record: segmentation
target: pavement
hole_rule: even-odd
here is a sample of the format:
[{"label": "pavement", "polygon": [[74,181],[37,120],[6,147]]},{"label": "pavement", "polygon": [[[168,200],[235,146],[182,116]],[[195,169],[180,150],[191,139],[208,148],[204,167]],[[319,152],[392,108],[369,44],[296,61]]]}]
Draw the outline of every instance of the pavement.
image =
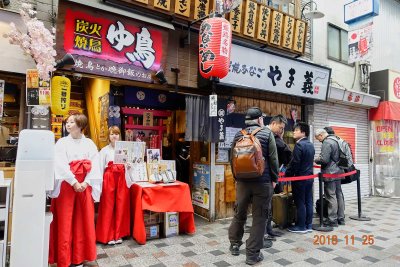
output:
[{"label": "pavement", "polygon": [[[290,233],[283,229],[284,235],[275,241],[272,248],[262,250],[265,260],[254,266],[357,266],[400,266],[400,199],[394,199],[375,197],[363,198],[363,213],[372,219],[366,222],[348,219],[352,215],[357,215],[357,201],[346,202],[346,225],[337,227],[331,232],[315,232],[304,234]],[[196,217],[196,234],[192,236],[184,235],[147,241],[146,245],[138,245],[133,239],[125,240],[123,244],[113,246],[97,245],[97,262],[86,266],[112,267],[145,266],[159,267],[168,266],[183,266],[187,267],[204,266],[222,267],[233,266],[245,266],[245,246],[241,246],[241,256],[232,256],[229,251],[228,228],[230,224],[230,219],[216,221],[211,223]],[[319,220],[315,218],[313,222],[318,224]],[[244,240],[249,236],[245,233]]]}]

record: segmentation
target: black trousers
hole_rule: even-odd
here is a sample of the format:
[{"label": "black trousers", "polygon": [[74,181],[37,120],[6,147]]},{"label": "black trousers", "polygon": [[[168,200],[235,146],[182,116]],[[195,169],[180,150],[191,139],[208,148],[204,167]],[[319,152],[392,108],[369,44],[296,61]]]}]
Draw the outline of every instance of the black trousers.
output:
[{"label": "black trousers", "polygon": [[252,202],[252,215],[253,219],[249,237],[246,241],[246,257],[253,257],[259,254],[258,253],[263,247],[263,241],[266,223],[269,212],[270,204],[272,198],[273,190],[272,183],[236,182],[236,193],[235,214],[233,219],[229,228],[229,239],[232,244],[241,244],[244,232],[244,227],[247,217],[247,211],[248,207]]}]

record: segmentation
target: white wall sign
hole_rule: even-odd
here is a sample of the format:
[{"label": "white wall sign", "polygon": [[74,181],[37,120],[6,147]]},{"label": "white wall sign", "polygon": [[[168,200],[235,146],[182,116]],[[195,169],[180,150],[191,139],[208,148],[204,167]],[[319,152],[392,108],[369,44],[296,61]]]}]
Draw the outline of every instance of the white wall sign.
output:
[{"label": "white wall sign", "polygon": [[374,16],[379,14],[379,0],[357,0],[344,5],[344,22],[348,24],[355,22],[370,16]]},{"label": "white wall sign", "polygon": [[258,89],[303,97],[322,100],[326,100],[329,82],[331,73],[331,69],[306,62],[272,54],[248,48],[233,44],[231,54],[231,63],[228,75],[219,82],[225,84]]},{"label": "white wall sign", "polygon": [[360,61],[369,59],[371,55],[371,49],[373,45],[372,30],[373,32],[373,24],[371,21],[370,23],[363,25],[359,28],[348,32],[348,38],[349,54],[348,63],[352,63]]}]

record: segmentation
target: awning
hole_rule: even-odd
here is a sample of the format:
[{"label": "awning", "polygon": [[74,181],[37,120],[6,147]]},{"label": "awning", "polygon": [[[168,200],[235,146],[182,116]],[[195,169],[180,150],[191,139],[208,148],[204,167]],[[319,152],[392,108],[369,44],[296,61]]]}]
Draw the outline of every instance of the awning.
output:
[{"label": "awning", "polygon": [[329,89],[327,101],[331,102],[338,103],[347,105],[363,107],[364,108],[371,108],[379,106],[380,97],[378,96],[359,91],[354,91],[342,88],[336,87],[331,84]]},{"label": "awning", "polygon": [[382,101],[384,102],[380,102],[379,107],[370,109],[369,118],[370,121],[381,120],[393,120],[400,121],[400,103],[393,102],[389,101]]},{"label": "awning", "polygon": [[9,23],[13,22],[19,30],[27,32],[25,26],[19,13],[9,11],[0,9],[0,71],[15,73],[25,74],[27,69],[35,69],[36,67],[34,61],[30,55],[26,55],[22,49],[17,45],[13,45],[9,43],[9,39],[4,37],[3,35],[10,32],[11,28]]},{"label": "awning", "polygon": [[111,5],[105,4],[100,0],[84,0],[86,1],[78,0],[67,0],[67,1],[76,3],[92,7],[101,10],[120,15],[134,19],[149,23],[155,25],[173,30],[175,30],[174,26],[171,23],[159,20],[149,17],[138,14],[133,12],[129,12],[121,8],[118,8]]}]

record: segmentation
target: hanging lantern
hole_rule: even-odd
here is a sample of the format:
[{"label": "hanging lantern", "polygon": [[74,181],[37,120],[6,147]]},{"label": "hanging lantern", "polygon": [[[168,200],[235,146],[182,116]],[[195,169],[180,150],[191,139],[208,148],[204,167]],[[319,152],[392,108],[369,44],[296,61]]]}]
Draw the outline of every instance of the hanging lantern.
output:
[{"label": "hanging lantern", "polygon": [[230,23],[225,19],[221,17],[213,17],[203,21],[200,27],[199,40],[199,67],[200,73],[204,78],[217,77],[221,79],[228,75],[230,63],[231,43],[232,36]]},{"label": "hanging lantern", "polygon": [[51,108],[53,114],[58,115],[64,115],[68,114],[69,109],[70,105],[70,101],[71,81],[67,77],[61,76],[55,76],[52,78],[51,87],[51,99],[52,103]]}]

